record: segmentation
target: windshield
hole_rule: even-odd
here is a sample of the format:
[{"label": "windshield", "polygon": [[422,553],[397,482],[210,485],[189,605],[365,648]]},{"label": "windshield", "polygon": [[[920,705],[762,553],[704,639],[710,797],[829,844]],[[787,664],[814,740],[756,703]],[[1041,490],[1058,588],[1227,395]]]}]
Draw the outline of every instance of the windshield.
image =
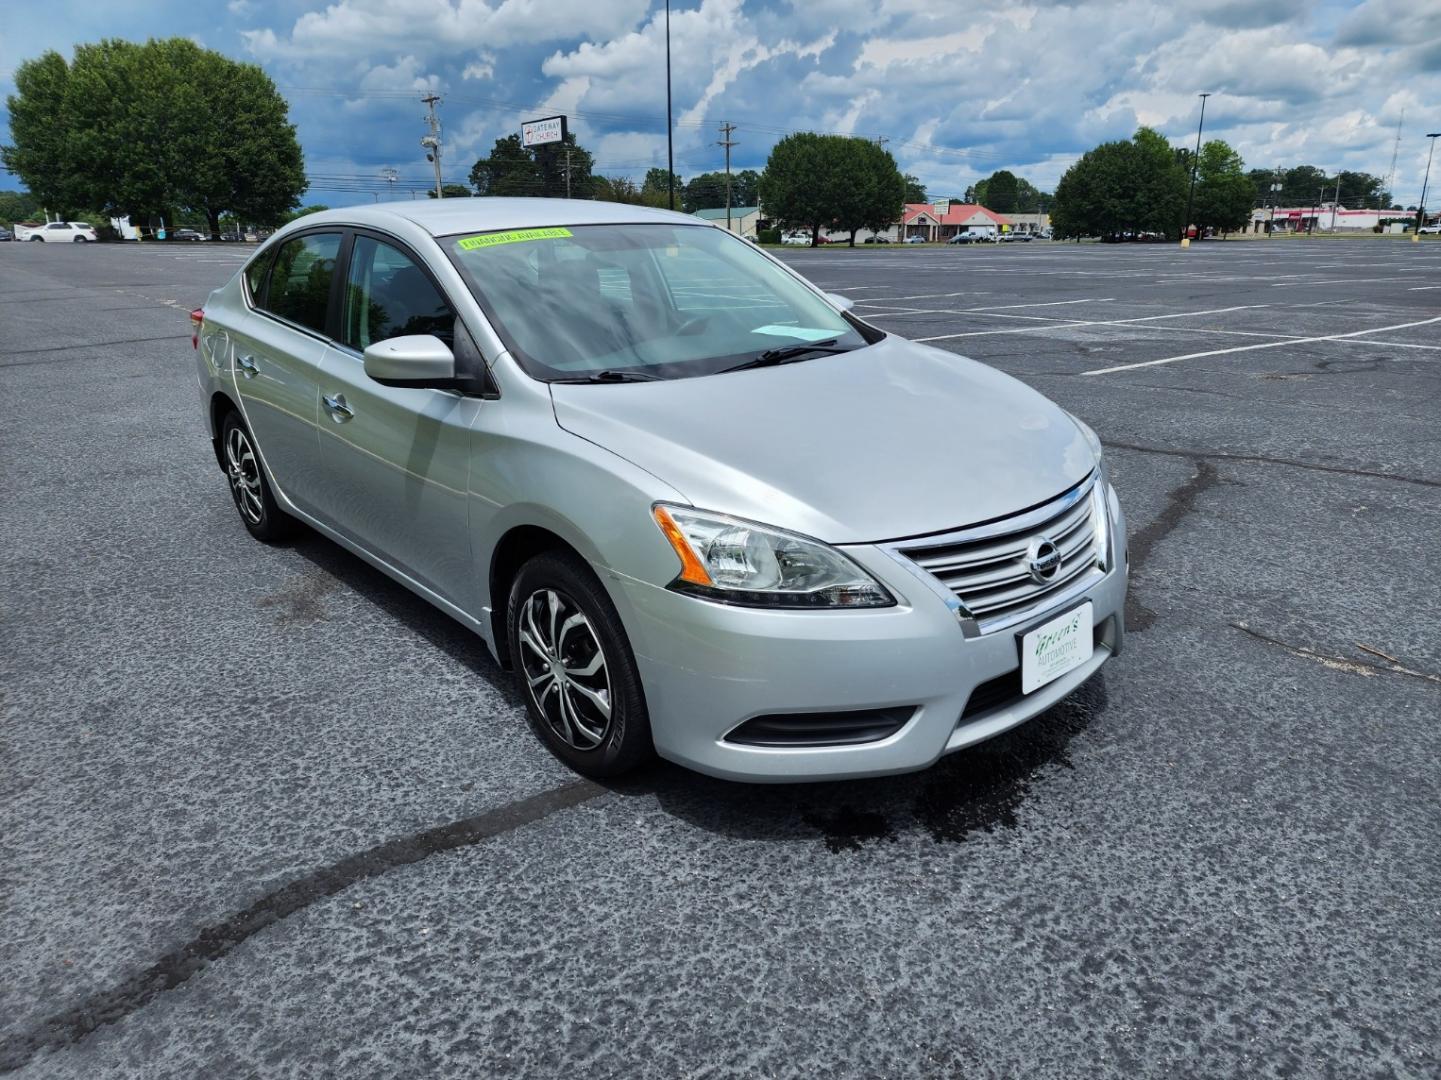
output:
[{"label": "windshield", "polygon": [[824,346],[823,352],[796,354],[796,359],[863,347],[868,339],[828,303],[742,240],[714,227],[659,224],[618,224],[543,228],[452,236],[442,241],[506,345],[531,375],[547,381],[629,371],[645,377],[674,378],[711,374],[753,359],[768,351],[813,343]]}]

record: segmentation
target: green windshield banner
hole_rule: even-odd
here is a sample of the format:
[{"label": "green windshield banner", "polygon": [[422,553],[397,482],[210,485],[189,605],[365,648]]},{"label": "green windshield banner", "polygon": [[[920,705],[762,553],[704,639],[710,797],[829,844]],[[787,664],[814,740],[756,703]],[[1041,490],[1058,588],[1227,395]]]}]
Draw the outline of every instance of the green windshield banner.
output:
[{"label": "green windshield banner", "polygon": [[549,227],[490,233],[463,238],[457,242],[460,250],[474,250],[504,244],[547,239],[568,238],[573,235],[569,229],[561,227]]}]

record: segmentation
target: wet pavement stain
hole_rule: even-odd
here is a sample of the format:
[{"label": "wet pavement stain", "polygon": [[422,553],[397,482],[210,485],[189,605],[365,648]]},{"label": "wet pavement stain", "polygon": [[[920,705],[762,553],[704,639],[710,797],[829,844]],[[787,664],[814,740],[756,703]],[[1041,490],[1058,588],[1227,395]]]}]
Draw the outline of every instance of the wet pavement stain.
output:
[{"label": "wet pavement stain", "polygon": [[1018,809],[1031,792],[1032,785],[1049,764],[1072,769],[1068,745],[1108,705],[1104,680],[1098,675],[1047,713],[996,739],[970,750],[963,750],[938,763],[927,776],[925,785],[915,802],[914,816],[936,843],[962,843],[978,832],[988,833],[1019,827]]},{"label": "wet pavement stain", "polygon": [[887,818],[878,812],[858,811],[847,805],[843,805],[831,814],[810,812],[803,814],[802,818],[805,823],[821,831],[825,838],[825,843],[831,852],[860,851],[864,842],[870,840],[895,842],[896,836]]},{"label": "wet pavement stain", "polygon": [[299,623],[312,623],[324,620],[326,616],[323,599],[337,589],[337,583],[331,578],[306,575],[292,580],[279,590],[260,598],[256,606],[263,608],[278,608],[276,625],[281,626]]}]

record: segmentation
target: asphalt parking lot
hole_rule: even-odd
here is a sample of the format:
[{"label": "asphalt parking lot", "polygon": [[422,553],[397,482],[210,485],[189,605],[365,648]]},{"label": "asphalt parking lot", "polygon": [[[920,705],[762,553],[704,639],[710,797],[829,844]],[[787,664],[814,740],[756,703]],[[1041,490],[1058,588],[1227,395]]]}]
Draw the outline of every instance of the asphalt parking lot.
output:
[{"label": "asphalt parking lot", "polygon": [[1375,239],[1115,246],[1040,244],[916,250],[786,251],[781,257],[884,329],[982,359],[1034,385],[1098,429],[1129,517],[1133,582],[1126,653],[1069,700],[1031,723],[916,775],[861,783],[755,788],[664,767],[609,787],[569,775],[527,732],[520,702],[469,633],[324,539],[260,546],[243,532],[202,431],[186,315],[248,252],[228,245],[54,247],[0,244],[0,525],[4,642],[0,655],[0,1071],[28,1077],[362,1076],[787,1077],[1423,1077],[1441,1075],[1441,593],[1435,569],[1441,521],[1441,245]]}]

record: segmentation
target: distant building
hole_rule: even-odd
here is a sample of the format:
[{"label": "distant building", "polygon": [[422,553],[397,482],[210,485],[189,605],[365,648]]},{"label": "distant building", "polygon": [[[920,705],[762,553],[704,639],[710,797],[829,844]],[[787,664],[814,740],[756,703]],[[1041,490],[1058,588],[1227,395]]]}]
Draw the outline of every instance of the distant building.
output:
[{"label": "distant building", "polygon": [[1415,221],[1415,211],[1367,209],[1348,209],[1328,203],[1323,203],[1318,206],[1294,208],[1258,208],[1252,211],[1251,232],[1266,233],[1268,222],[1272,232],[1362,232],[1375,231],[1376,226],[1389,220],[1400,221]]},{"label": "distant building", "polygon": [[[743,237],[752,237],[756,236],[760,214],[760,206],[750,206],[748,207],[732,207],[729,212],[730,216],[730,230]],[[725,227],[727,219],[727,210],[723,207],[698,210],[693,215],[714,224]]]},{"label": "distant building", "polygon": [[[894,243],[916,235],[929,241],[942,242],[967,229],[992,234],[1015,227],[1015,220],[979,205],[939,200],[933,204],[905,204],[901,222],[877,232],[862,228],[856,232],[856,243],[863,243],[875,237]],[[831,228],[822,228],[820,234],[825,241],[844,244],[850,240],[850,232]]]},{"label": "distant building", "polygon": [[969,231],[990,234],[1009,230],[1014,223],[1011,218],[979,205],[940,200],[932,204],[906,204],[901,222],[902,238],[920,236],[931,242],[944,242],[962,232]]}]

